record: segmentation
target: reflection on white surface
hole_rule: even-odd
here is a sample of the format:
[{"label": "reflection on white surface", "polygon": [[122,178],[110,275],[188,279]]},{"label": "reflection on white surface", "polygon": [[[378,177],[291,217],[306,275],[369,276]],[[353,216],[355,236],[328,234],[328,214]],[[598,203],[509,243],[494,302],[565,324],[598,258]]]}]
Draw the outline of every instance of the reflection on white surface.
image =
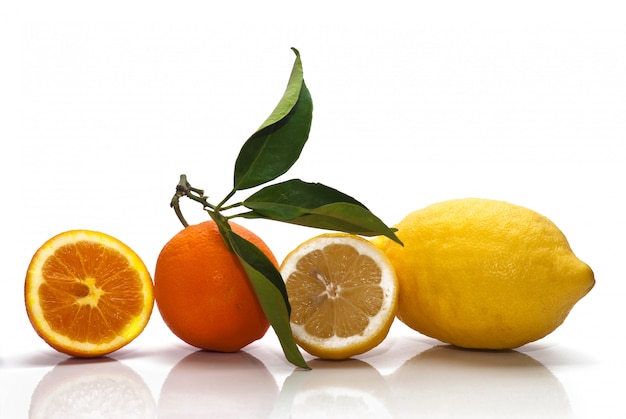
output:
[{"label": "reflection on white surface", "polygon": [[[544,347],[530,352],[506,351],[475,351],[459,349],[410,335],[403,336],[397,328],[381,350],[345,361],[308,360],[311,371],[294,368],[282,360],[280,349],[269,342],[255,346],[254,355],[247,351],[230,354],[196,351],[166,345],[156,346],[152,352],[125,354],[123,362],[108,358],[92,360],[67,359],[50,368],[60,356],[26,356],[7,358],[14,367],[1,366],[0,417],[63,418],[109,417],[124,418],[228,418],[232,417],[281,419],[322,418],[451,418],[569,418],[622,417],[619,388],[611,385],[592,364],[577,357],[569,349]],[[546,367],[555,368],[556,376]]]},{"label": "reflection on white surface", "polygon": [[272,418],[357,418],[374,417],[383,419],[392,417],[388,409],[388,405],[390,401],[390,393],[384,378],[377,370],[367,363],[359,360],[353,359],[341,361],[327,361],[316,359],[309,362],[310,371],[296,370],[285,380],[281,393]]},{"label": "reflection on white surface", "polygon": [[221,353],[198,351],[185,357],[175,365],[169,373],[162,387],[158,402],[158,418],[225,418],[232,417],[267,418],[278,396],[278,387],[274,378],[262,362],[250,354],[243,351],[235,353]]},{"label": "reflection on white surface", "polygon": [[42,378],[32,394],[29,415],[30,419],[79,418],[93,417],[104,418],[153,418],[156,410],[154,400],[151,393],[140,376],[127,366],[118,361],[108,358],[100,358],[92,360],[70,359],[59,363]]},{"label": "reflection on white surface", "polygon": [[436,346],[417,355],[407,361],[387,378],[392,394],[391,406],[394,417],[403,418],[425,415],[430,418],[444,418],[455,417],[461,413],[466,418],[568,418],[573,416],[567,395],[563,387],[556,377],[542,364],[528,355],[515,351],[476,351],[459,349],[449,346]]}]

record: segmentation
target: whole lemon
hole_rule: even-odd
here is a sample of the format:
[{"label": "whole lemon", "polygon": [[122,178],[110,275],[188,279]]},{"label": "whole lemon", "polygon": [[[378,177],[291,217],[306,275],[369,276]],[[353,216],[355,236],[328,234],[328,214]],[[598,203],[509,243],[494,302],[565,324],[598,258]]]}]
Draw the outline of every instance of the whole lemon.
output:
[{"label": "whole lemon", "polygon": [[373,242],[386,253],[395,269],[400,284],[397,317],[407,325],[423,334],[460,347],[482,349],[514,348],[546,336],[560,326],[575,303],[588,293],[596,283],[591,269],[574,255],[565,236],[549,219],[529,209],[504,202],[485,199],[467,198],[441,202],[411,213],[395,226],[403,247],[385,238],[375,238]]}]

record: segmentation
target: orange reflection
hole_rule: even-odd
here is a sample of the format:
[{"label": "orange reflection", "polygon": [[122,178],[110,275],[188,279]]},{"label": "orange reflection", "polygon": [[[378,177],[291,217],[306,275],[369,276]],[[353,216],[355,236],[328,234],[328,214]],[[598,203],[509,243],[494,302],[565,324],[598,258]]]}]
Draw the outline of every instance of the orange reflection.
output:
[{"label": "orange reflection", "polygon": [[72,358],[59,363],[40,380],[32,395],[29,413],[29,418],[47,418],[120,417],[128,418],[135,417],[155,417],[155,404],[151,392],[139,375],[127,366],[116,360],[105,357],[87,360]]},{"label": "orange reflection", "polygon": [[278,389],[275,379],[262,362],[247,352],[225,353],[202,351],[197,351],[185,357],[174,366],[168,375],[162,387],[158,402],[158,410],[159,418],[223,418],[234,417],[267,418],[278,396]]}]

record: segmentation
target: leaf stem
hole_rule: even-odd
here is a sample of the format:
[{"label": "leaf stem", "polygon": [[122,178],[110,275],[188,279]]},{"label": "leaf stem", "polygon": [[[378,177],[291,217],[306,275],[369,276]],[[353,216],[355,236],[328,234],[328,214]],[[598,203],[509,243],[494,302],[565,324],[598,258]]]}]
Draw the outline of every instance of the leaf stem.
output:
[{"label": "leaf stem", "polygon": [[223,200],[218,204],[214,207],[211,208],[217,212],[233,207],[238,205],[234,205],[228,206],[223,208],[223,205],[231,198],[232,198],[237,191],[237,189],[233,188]]},{"label": "leaf stem", "polygon": [[228,211],[228,210],[242,206],[244,204],[241,202],[239,202],[237,203],[222,207],[221,210],[222,211]]}]

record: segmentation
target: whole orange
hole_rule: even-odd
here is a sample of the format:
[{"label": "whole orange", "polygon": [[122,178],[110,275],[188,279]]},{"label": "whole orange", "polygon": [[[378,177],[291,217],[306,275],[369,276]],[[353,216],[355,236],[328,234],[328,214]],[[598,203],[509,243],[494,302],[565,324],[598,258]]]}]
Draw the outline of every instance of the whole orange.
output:
[{"label": "whole orange", "polygon": [[[235,352],[252,342],[263,337],[269,327],[269,323],[263,311],[245,271],[238,258],[228,248],[219,233],[217,225],[211,220],[187,227],[172,238],[163,248],[158,257],[154,277],[154,293],[158,309],[164,321],[173,333],[188,344],[203,349],[224,352]],[[231,222],[231,227],[234,232],[254,244],[278,267],[277,261],[268,247],[258,236],[241,226]]]}]

